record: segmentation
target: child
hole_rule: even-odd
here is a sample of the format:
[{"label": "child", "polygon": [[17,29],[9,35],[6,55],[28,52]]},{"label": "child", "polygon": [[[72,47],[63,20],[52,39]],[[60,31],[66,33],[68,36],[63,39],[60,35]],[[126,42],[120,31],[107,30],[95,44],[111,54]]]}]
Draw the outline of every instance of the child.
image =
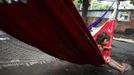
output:
[{"label": "child", "polygon": [[131,66],[127,64],[122,63],[124,64],[120,64],[110,57],[110,52],[111,48],[112,47],[108,48],[105,46],[107,45],[109,40],[110,40],[110,36],[105,32],[103,32],[99,34],[96,39],[96,43],[97,43],[99,48],[101,51],[106,64],[114,69],[115,69],[121,72],[122,73],[123,73],[129,70]]}]

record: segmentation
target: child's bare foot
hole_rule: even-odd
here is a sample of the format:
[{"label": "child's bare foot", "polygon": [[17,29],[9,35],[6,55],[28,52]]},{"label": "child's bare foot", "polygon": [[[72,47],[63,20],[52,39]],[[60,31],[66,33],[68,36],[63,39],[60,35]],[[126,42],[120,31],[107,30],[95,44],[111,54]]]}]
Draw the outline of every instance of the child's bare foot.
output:
[{"label": "child's bare foot", "polygon": [[125,64],[123,63],[124,68],[123,69],[121,72],[122,73],[124,73],[130,70],[131,70],[131,65],[127,64]]}]

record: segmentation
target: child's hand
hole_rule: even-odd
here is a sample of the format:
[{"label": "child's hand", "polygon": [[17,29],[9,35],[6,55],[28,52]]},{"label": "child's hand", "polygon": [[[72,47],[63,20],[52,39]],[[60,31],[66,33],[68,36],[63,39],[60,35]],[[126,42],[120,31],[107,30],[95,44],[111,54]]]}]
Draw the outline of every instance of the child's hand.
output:
[{"label": "child's hand", "polygon": [[112,50],[111,46],[109,47],[104,47],[104,49]]}]

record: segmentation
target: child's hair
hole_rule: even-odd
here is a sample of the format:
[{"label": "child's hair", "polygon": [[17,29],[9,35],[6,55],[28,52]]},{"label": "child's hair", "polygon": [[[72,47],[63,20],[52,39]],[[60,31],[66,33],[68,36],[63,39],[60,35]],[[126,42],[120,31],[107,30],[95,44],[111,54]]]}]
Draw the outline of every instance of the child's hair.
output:
[{"label": "child's hair", "polygon": [[102,32],[97,36],[96,41],[97,44],[101,44],[105,39],[109,40],[110,38],[110,37],[106,32]]}]

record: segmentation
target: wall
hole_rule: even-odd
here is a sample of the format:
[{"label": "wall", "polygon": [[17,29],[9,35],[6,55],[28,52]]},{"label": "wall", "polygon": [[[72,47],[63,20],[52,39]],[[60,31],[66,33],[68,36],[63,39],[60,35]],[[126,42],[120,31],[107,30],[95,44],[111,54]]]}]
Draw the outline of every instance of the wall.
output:
[{"label": "wall", "polygon": [[[117,21],[117,24],[115,28],[115,31],[120,33],[124,33],[127,28],[131,28],[134,29],[134,11],[122,11],[128,13],[130,15],[129,20],[125,21],[126,20],[122,21],[124,20],[120,21],[122,20]],[[88,13],[88,17],[89,17],[87,21],[87,24],[91,24],[97,17],[98,15],[99,17],[105,12],[103,11],[104,12],[100,11],[101,12],[97,11],[96,12],[94,11],[89,11]],[[105,20],[104,18],[103,21],[98,25],[103,25],[108,19],[108,15],[110,15],[111,11],[109,11],[107,16],[106,14]],[[120,12],[122,12],[121,10]],[[119,16],[119,14],[117,15]],[[95,15],[96,15],[96,16],[95,17]],[[118,17],[118,18],[119,18],[120,17]]]}]

